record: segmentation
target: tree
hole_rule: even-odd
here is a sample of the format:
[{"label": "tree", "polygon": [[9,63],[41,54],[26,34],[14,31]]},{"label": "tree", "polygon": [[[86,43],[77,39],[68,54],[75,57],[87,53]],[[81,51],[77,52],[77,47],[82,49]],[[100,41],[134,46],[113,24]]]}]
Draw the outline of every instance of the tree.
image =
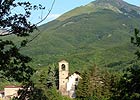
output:
[{"label": "tree", "polygon": [[48,71],[47,82],[47,87],[50,88],[54,87],[58,87],[58,78],[59,74],[58,76],[58,70],[54,65],[53,63],[53,65],[48,67]]},{"label": "tree", "polygon": [[[25,45],[34,39],[33,37],[33,39],[28,41],[28,40],[25,39],[20,42],[19,44],[15,44],[12,40],[4,40],[0,39],[0,78],[2,78],[9,81],[15,81],[19,82],[23,84],[23,88],[21,92],[20,90],[19,93],[20,96],[14,99],[24,100],[28,98],[28,99],[33,100],[46,100],[45,96],[42,95],[44,94],[37,96],[40,98],[37,98],[36,94],[42,93],[40,89],[37,89],[34,85],[34,84],[31,80],[30,81],[31,77],[35,71],[33,68],[28,65],[28,61],[29,63],[31,60],[31,58],[20,53],[20,49],[25,46],[27,46]],[[46,9],[40,4],[36,5],[32,5],[30,2],[22,1],[16,2],[16,0],[0,0],[0,36],[2,37],[10,35],[13,35],[19,37],[25,37],[30,35],[33,31],[37,29],[37,24],[31,24],[31,22],[29,20],[31,13],[32,10],[41,10]],[[13,13],[13,9],[18,9],[21,8],[22,10],[22,12],[18,13]],[[50,9],[49,12],[45,18],[47,17],[51,10]],[[44,19],[40,21],[41,23]],[[53,5],[52,5],[51,9],[52,9]]]},{"label": "tree", "polygon": [[[134,37],[131,37],[131,43],[138,47],[140,47],[140,41],[139,30],[135,28],[134,35]],[[140,58],[140,51],[138,49],[135,53],[135,56],[136,54],[139,60]]]},{"label": "tree", "polygon": [[78,86],[77,91],[76,89],[77,98],[81,100],[81,99],[86,100],[106,100],[110,99],[110,98],[114,92],[114,90],[116,94],[116,86],[118,78],[116,75],[111,75],[113,74],[106,71],[99,69],[95,64],[94,66],[90,68],[90,69],[86,71],[82,74],[82,78],[79,83]]},{"label": "tree", "polygon": [[91,66],[89,73],[90,73],[90,88],[92,95],[100,97],[99,96],[101,95],[101,91],[102,83],[101,84],[102,80],[101,82],[101,77],[99,69],[95,64],[92,68]]},{"label": "tree", "polygon": [[[116,87],[116,91],[114,93],[113,98],[112,96],[111,100],[119,100],[117,99],[124,100],[139,100],[140,98],[140,68],[139,63],[140,55],[140,51],[138,50],[134,53],[136,54],[138,58],[133,65],[128,68],[127,69],[123,76],[121,78]],[[138,47],[140,47],[140,41],[139,30],[137,29],[135,29],[135,33],[134,37],[131,37],[131,43],[132,43]]]},{"label": "tree", "polygon": [[[4,40],[0,39],[0,72],[1,78],[3,78],[7,80],[14,80],[20,82],[25,82],[29,80],[34,71],[31,67],[26,64],[30,61],[32,59],[27,56],[22,55],[19,51],[20,51],[20,48],[26,45],[27,41],[25,40],[22,41],[19,46],[15,44],[14,43],[13,41],[9,40]],[[28,18],[29,18],[31,14],[30,11],[31,4],[28,2],[21,2],[15,3],[14,1],[16,0],[1,0],[0,11],[0,29],[5,33],[1,33],[0,35],[3,36],[11,35],[13,34],[19,36],[28,36],[29,34],[29,33],[33,32],[34,29],[36,29],[36,26],[31,24],[32,23],[28,22]],[[20,6],[23,6],[25,11],[25,14],[14,14],[12,13],[12,9],[13,9]]]},{"label": "tree", "polygon": [[138,65],[135,65],[131,66],[131,67],[127,69],[127,71],[121,78],[119,82],[116,87],[116,91],[113,93],[115,93],[111,99],[112,100],[119,100],[117,99],[124,100],[139,100],[140,98],[140,79],[139,81],[140,77],[140,67]]},{"label": "tree", "polygon": [[85,100],[91,96],[92,96],[92,92],[90,90],[90,80],[89,73],[86,72],[88,71],[84,71],[83,75],[82,73],[82,78],[79,83],[77,88],[76,93],[77,98],[80,98],[81,100]]}]

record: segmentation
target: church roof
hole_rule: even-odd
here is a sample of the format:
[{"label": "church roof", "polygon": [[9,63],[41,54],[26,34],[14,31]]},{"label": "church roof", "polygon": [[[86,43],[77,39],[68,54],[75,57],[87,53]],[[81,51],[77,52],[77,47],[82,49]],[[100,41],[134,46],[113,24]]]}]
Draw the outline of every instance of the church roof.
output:
[{"label": "church roof", "polygon": [[5,86],[5,88],[21,88],[23,86],[21,86],[9,85],[10,86]]},{"label": "church roof", "polygon": [[61,60],[61,61],[58,62],[60,63],[69,63],[65,60]]}]

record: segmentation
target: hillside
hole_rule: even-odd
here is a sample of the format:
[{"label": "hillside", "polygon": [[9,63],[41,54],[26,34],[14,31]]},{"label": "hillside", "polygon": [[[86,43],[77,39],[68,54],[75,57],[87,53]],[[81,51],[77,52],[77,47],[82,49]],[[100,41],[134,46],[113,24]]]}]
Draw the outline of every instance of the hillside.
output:
[{"label": "hillside", "polygon": [[[101,67],[108,68],[115,70],[119,70],[127,66],[132,59],[134,50],[135,50],[133,46],[130,42],[130,38],[133,34],[133,28],[140,28],[140,8],[129,4],[121,0],[97,0],[86,5],[76,8],[64,14],[57,19],[41,26],[38,28],[41,30],[41,34],[33,41],[26,47],[22,49],[22,52],[32,57],[33,59],[32,65],[36,67],[41,66],[47,66],[48,64],[57,63],[57,61],[64,59],[68,60],[72,69],[81,70],[88,67],[92,66],[96,64]],[[38,32],[36,32],[28,38],[32,38]]]}]

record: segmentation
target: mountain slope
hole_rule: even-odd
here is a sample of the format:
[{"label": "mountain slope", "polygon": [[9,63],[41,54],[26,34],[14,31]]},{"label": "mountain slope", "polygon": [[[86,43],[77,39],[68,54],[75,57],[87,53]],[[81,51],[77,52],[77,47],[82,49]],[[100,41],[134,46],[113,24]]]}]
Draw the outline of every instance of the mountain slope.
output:
[{"label": "mountain slope", "polygon": [[[61,16],[57,19],[53,21],[43,25],[39,27],[42,33],[32,42],[25,48],[23,48],[23,53],[30,55],[33,59],[33,65],[36,66],[40,65],[45,66],[52,63],[57,63],[57,61],[64,59],[68,60],[70,62],[72,69],[82,70],[83,69],[92,66],[96,64],[100,66],[109,66],[112,64],[111,68],[117,70],[121,68],[126,63],[131,60],[130,56],[133,56],[134,48],[130,42],[130,37],[132,35],[134,27],[139,28],[140,26],[140,19],[139,10],[140,8],[126,3],[121,0],[97,0],[89,4],[75,9]],[[34,33],[34,35],[38,33]]]}]

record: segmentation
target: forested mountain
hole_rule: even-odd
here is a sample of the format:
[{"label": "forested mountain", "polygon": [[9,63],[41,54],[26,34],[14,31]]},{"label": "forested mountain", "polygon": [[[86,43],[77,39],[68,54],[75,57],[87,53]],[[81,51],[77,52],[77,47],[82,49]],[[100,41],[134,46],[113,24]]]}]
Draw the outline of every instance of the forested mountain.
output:
[{"label": "forested mountain", "polygon": [[[78,7],[64,14],[55,20],[45,24],[39,27],[40,31],[40,35],[33,41],[28,44],[27,47],[23,48],[22,52],[33,57],[32,65],[36,67],[39,66],[45,66],[49,64],[56,63],[60,60],[65,59],[69,62],[72,69],[80,70],[92,66],[96,64],[101,67],[110,68],[116,70],[120,70],[120,68],[124,68],[126,65],[131,64],[133,57],[133,52],[135,51],[134,46],[130,43],[130,38],[134,33],[134,28],[140,28],[140,7],[135,6],[127,3],[121,0],[96,0],[84,6]],[[35,36],[39,32],[34,32],[29,39]]]}]

